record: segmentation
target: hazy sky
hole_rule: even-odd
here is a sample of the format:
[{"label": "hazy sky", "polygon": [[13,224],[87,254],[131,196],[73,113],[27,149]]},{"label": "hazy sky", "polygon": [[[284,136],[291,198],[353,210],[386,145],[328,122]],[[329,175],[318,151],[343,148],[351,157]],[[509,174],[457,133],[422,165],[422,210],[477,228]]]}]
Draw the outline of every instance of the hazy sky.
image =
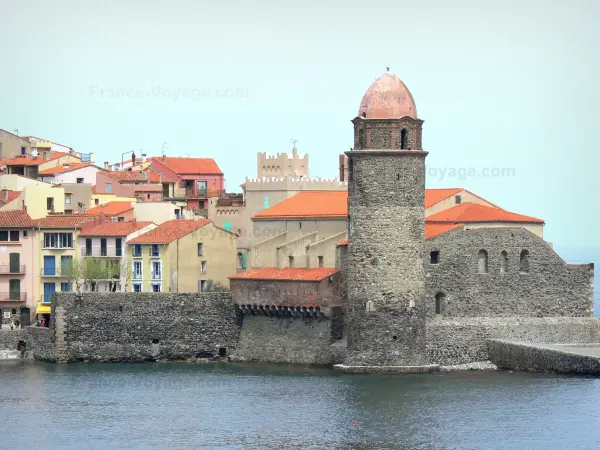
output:
[{"label": "hazy sky", "polygon": [[[278,2],[128,1],[2,0],[0,38],[3,58],[0,68],[0,128],[50,139],[96,155],[97,163],[120,161],[122,152],[142,149],[150,156],[159,155],[165,141],[168,155],[214,157],[225,174],[228,190],[237,191],[245,176],[255,176],[257,151],[288,152],[295,137],[299,150],[310,154],[312,176],[337,177],[337,156],[352,146],[352,124],[363,93],[388,65],[407,84],[416,101],[419,115],[424,121],[424,149],[429,151],[427,187],[465,187],[512,211],[546,219],[545,238],[560,247],[598,246],[599,203],[598,198],[598,156],[600,12],[599,1],[378,1]],[[467,168],[515,169],[512,176],[457,176]]]}]

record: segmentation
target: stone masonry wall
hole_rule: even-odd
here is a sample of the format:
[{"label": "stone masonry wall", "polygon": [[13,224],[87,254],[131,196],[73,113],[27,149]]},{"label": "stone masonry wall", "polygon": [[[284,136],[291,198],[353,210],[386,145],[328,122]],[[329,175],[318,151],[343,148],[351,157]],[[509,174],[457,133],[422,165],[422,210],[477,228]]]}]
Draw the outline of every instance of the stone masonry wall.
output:
[{"label": "stone masonry wall", "polygon": [[32,326],[27,328],[28,335],[27,348],[28,352],[33,349],[33,355],[35,359],[50,362],[56,362],[56,349],[54,341],[55,332],[54,328],[36,327]]},{"label": "stone masonry wall", "polygon": [[427,323],[427,350],[430,363],[445,365],[462,364],[489,360],[487,339],[503,339],[523,342],[538,343],[590,343],[599,342],[600,336],[600,319],[592,318],[577,318],[565,317],[543,318],[511,317],[481,318],[449,318],[437,317]]},{"label": "stone masonry wall", "polygon": [[228,355],[235,350],[239,337],[239,317],[234,308],[229,293],[85,293],[81,301],[77,300],[73,294],[55,293],[52,308],[55,320],[57,362],[131,362],[159,360],[186,360],[194,358],[218,356],[220,348],[225,348]]},{"label": "stone masonry wall", "polygon": [[[522,228],[496,229],[456,230],[427,241],[425,245],[427,250],[425,262],[426,277],[427,314],[430,319],[436,315],[436,294],[442,292],[441,317],[499,317],[510,316],[533,317],[593,317],[593,265],[567,265],[541,238]],[[520,272],[520,256],[522,249],[529,252],[529,269],[527,273]],[[479,273],[479,250],[487,251],[487,273]],[[430,251],[439,251],[439,264],[430,264]],[[505,271],[501,271],[501,254],[504,250],[508,256]]]},{"label": "stone masonry wall", "polygon": [[[349,159],[349,192],[348,203],[349,241],[346,266],[348,291],[347,352],[346,365],[425,365],[425,308],[424,304],[425,278],[423,263],[424,251],[424,223],[425,153],[413,151],[367,151],[347,152]],[[372,302],[373,310],[366,312],[367,302]]]},{"label": "stone masonry wall", "polygon": [[23,328],[18,330],[6,330],[0,331],[0,350],[6,350],[17,351],[17,345],[19,341],[26,341],[28,349],[30,346],[30,340],[27,328]]}]

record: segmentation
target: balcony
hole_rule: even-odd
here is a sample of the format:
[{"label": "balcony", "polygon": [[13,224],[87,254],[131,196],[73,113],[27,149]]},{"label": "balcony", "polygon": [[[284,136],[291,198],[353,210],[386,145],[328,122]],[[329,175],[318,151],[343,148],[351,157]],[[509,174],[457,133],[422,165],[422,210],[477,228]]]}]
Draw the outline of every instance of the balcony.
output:
[{"label": "balcony", "polygon": [[92,247],[90,248],[81,248],[81,256],[86,257],[123,257],[123,249],[114,247]]},{"label": "balcony", "polygon": [[25,274],[26,272],[26,266],[24,265],[0,265],[0,275],[14,275]]},{"label": "balcony", "polygon": [[0,292],[0,302],[10,302],[21,303],[26,302],[27,298],[27,292],[13,291],[11,292]]},{"label": "balcony", "polygon": [[41,276],[44,277],[68,277],[72,274],[68,267],[43,267],[41,270]]},{"label": "balcony", "polygon": [[163,193],[163,197],[166,199],[170,199],[177,200],[175,199],[185,200],[187,196],[187,192],[185,188],[174,188],[173,193],[171,196],[168,190],[164,190]]}]

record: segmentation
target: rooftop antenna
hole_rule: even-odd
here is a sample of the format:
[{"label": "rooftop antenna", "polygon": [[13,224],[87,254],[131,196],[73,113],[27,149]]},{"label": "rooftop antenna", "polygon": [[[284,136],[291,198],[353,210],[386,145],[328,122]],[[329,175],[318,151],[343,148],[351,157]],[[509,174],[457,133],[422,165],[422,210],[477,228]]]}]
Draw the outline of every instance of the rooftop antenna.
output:
[{"label": "rooftop antenna", "polygon": [[298,140],[296,139],[291,139],[291,140],[293,144],[293,149],[292,149],[294,153],[297,149],[296,148],[296,144]]},{"label": "rooftop antenna", "polygon": [[19,130],[18,128],[13,130],[14,134],[18,136],[19,134]]},{"label": "rooftop antenna", "polygon": [[387,67],[386,65],[386,71],[389,72],[390,68],[389,64]]}]

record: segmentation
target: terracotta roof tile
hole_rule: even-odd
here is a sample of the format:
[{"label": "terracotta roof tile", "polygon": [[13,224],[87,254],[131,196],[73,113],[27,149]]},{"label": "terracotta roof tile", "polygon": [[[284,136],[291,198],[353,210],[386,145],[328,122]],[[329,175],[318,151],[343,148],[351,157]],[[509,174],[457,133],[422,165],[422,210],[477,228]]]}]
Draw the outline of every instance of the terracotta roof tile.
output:
[{"label": "terracotta roof tile", "polygon": [[13,201],[19,197],[22,192],[23,191],[7,191],[7,200],[2,200],[4,199],[0,198],[0,201],[3,201],[5,205]]},{"label": "terracotta roof tile", "polygon": [[212,219],[194,220],[175,219],[163,223],[158,227],[139,236],[129,241],[128,244],[167,244],[188,234],[212,222]]},{"label": "terracotta roof tile", "polygon": [[345,191],[303,191],[285,200],[270,208],[255,214],[251,219],[283,219],[306,218],[317,218],[346,219],[348,214],[347,209],[347,203],[348,193]]},{"label": "terracotta roof tile", "polygon": [[461,228],[465,225],[462,224],[433,224],[425,223],[425,240],[431,239],[446,233],[455,229]]},{"label": "terracotta roof tile", "polygon": [[111,216],[123,213],[132,209],[133,209],[132,202],[124,201],[112,201],[105,204],[96,206],[87,210],[85,213],[88,215],[99,215],[103,214],[106,216]]},{"label": "terracotta roof tile", "polygon": [[46,162],[55,160],[68,154],[62,152],[55,152],[49,154],[48,160],[44,159],[42,154],[38,155],[35,159],[31,157],[24,157],[20,155],[14,157],[6,161],[6,166],[37,166],[42,164]]},{"label": "terracotta roof tile", "polygon": [[102,236],[126,236],[147,226],[153,223],[149,221],[131,221],[129,222],[107,222],[97,225],[90,223],[90,226],[84,226],[79,236],[83,237]]},{"label": "terracotta roof tile", "polygon": [[497,222],[520,223],[539,223],[543,225],[544,221],[540,219],[511,212],[501,209],[473,203],[463,203],[428,217],[425,219],[427,223],[462,223]]},{"label": "terracotta roof tile", "polygon": [[339,269],[335,268],[316,268],[312,269],[298,268],[285,268],[281,269],[273,268],[256,268],[230,276],[229,279],[233,280],[240,279],[263,280],[275,280],[298,281],[320,281],[339,272]]},{"label": "terracotta roof tile", "polygon": [[80,228],[86,223],[94,220],[94,217],[84,216],[74,216],[67,215],[65,216],[47,216],[47,217],[38,219],[34,221],[35,227],[40,228]]},{"label": "terracotta roof tile", "polygon": [[195,158],[173,157],[166,157],[164,163],[162,157],[153,157],[152,162],[156,161],[164,165],[177,174],[212,174],[221,175],[223,174],[214,159],[210,158]]},{"label": "terracotta roof tile", "polygon": [[457,194],[464,190],[461,188],[445,188],[441,189],[425,189],[425,208],[428,208],[452,196]]},{"label": "terracotta roof tile", "polygon": [[21,210],[11,210],[9,211],[0,211],[0,227],[7,228],[7,227],[28,228],[33,228],[34,222],[29,215],[25,212]]},{"label": "terracotta roof tile", "polygon": [[37,173],[41,176],[47,176],[60,174],[69,172],[90,166],[94,165],[90,163],[66,163],[61,165],[43,170]]}]

